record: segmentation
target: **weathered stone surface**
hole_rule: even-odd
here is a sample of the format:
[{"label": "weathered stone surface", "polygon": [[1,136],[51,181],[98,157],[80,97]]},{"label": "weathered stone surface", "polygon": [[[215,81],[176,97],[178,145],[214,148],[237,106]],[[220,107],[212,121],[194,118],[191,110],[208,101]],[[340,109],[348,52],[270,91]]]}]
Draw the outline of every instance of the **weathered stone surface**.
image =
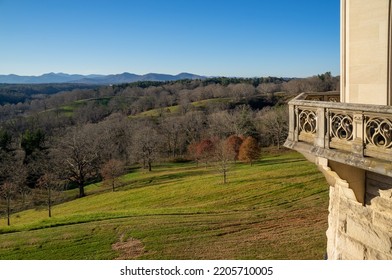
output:
[{"label": "weathered stone surface", "polygon": [[391,233],[390,238],[392,238],[392,213],[386,212],[375,212],[374,215],[373,220],[373,224],[377,227],[386,232]]},{"label": "weathered stone surface", "polygon": [[369,260],[392,260],[392,254],[384,253],[378,251],[371,248],[368,248],[365,253],[365,255],[364,259]]},{"label": "weathered stone surface", "polygon": [[357,240],[363,244],[367,244],[369,247],[373,248],[382,252],[389,252],[392,245],[390,236],[386,233],[374,228],[372,224],[360,222],[354,217],[347,217],[347,235],[352,238]]},{"label": "weathered stone surface", "polygon": [[[350,185],[345,181],[340,179],[337,174],[332,170],[328,170],[328,176],[333,175],[335,184],[331,187],[329,192],[330,198],[329,206],[328,227],[326,234],[328,239],[327,246],[328,258],[337,260],[354,259],[392,259],[392,198],[390,198],[390,190],[385,185],[385,178],[381,177],[377,174],[377,182],[381,182],[382,189],[374,186],[374,184],[365,188],[373,188],[372,203],[363,205],[354,199]],[[374,180],[370,179],[369,182]],[[370,194],[366,196],[370,197]]]},{"label": "weathered stone surface", "polygon": [[375,197],[372,201],[372,207],[378,211],[383,212],[387,212],[392,213],[392,199],[387,199],[380,197]]},{"label": "weathered stone surface", "polygon": [[359,220],[363,222],[371,223],[372,222],[373,210],[369,207],[364,207],[363,205],[356,202],[351,201],[347,200],[344,200],[340,203],[346,203],[345,212],[346,210],[346,215],[350,217],[354,217]]},{"label": "weathered stone surface", "polygon": [[343,187],[341,187],[341,194],[346,198],[353,201],[354,202],[356,202],[356,197],[352,189],[348,188],[347,186],[347,182],[345,182],[345,186]]},{"label": "weathered stone surface", "polygon": [[349,258],[344,258],[347,259],[358,260],[362,260],[365,258],[365,254],[366,248],[364,245],[357,241],[347,236],[342,235],[338,240],[337,244],[338,248],[339,251],[344,252],[344,256]]},{"label": "weathered stone surface", "polygon": [[338,208],[339,204],[336,202],[339,196],[338,193],[338,188],[332,187],[330,187],[329,195],[330,199],[329,207],[328,224],[328,228],[326,232],[327,240],[327,246],[328,258],[331,259],[338,259],[335,248],[336,249],[337,248],[335,242],[337,232],[338,214]]},{"label": "weathered stone surface", "polygon": [[385,190],[381,190],[381,188],[379,191],[380,197],[385,199],[390,200],[392,199],[392,189]]}]

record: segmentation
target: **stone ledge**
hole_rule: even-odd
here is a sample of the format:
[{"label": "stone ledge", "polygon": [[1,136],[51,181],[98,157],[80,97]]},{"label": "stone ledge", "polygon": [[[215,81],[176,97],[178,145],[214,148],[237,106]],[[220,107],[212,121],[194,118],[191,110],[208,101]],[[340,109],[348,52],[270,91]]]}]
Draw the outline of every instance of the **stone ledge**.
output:
[{"label": "stone ledge", "polygon": [[[384,105],[362,104],[356,103],[352,103],[334,102],[324,101],[306,100],[308,96],[315,93],[302,93],[289,101],[289,105],[304,106],[322,108],[329,108],[333,107],[333,109],[337,109],[345,111],[348,110],[353,111],[364,112],[368,112],[380,114],[392,114],[392,110],[391,106]],[[338,93],[336,92],[330,94],[338,95]],[[318,93],[321,95],[325,95],[325,93]]]},{"label": "stone ledge", "polygon": [[379,159],[364,157],[348,152],[337,150],[318,147],[308,143],[294,141],[287,139],[284,146],[288,148],[293,149],[305,155],[306,154],[311,155],[315,157],[320,157],[324,158],[352,166],[369,171],[390,177],[392,177],[392,161],[388,161]]}]

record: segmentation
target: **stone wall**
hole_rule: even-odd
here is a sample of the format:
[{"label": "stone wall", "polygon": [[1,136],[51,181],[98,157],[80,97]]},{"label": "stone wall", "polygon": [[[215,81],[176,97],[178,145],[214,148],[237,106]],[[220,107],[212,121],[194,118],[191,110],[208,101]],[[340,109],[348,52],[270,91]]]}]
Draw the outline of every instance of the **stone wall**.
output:
[{"label": "stone wall", "polygon": [[352,260],[357,259],[370,259],[374,260],[379,259],[385,259],[392,260],[392,179],[388,177],[369,172],[366,172],[366,182],[365,203],[358,202],[355,195],[348,182],[340,177],[337,173],[327,166],[320,166],[320,169],[331,183],[330,192],[329,213],[328,222],[329,226],[327,232],[328,242],[327,247],[328,259],[343,260],[348,259]]}]

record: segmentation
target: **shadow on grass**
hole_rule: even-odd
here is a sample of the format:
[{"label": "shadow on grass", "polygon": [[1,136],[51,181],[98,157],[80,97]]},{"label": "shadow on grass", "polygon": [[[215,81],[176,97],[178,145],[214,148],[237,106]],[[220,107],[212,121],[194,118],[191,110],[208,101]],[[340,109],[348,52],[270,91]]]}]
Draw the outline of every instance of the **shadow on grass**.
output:
[{"label": "shadow on grass", "polygon": [[131,189],[135,189],[154,185],[161,184],[170,183],[174,183],[192,176],[200,176],[208,174],[208,171],[204,170],[192,170],[188,171],[158,175],[152,175],[143,179],[137,178],[132,179],[128,180],[124,180],[122,184],[117,190],[122,191]]},{"label": "shadow on grass", "polygon": [[292,159],[288,158],[288,159],[263,159],[255,163],[254,166],[261,166],[278,165],[288,163],[305,162],[307,161],[303,159]]}]

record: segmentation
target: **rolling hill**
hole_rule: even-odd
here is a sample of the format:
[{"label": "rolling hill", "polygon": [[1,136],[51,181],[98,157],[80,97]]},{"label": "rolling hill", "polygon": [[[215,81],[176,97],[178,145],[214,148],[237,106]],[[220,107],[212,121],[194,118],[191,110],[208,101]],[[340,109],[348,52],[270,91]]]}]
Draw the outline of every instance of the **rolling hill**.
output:
[{"label": "rolling hill", "polygon": [[[228,184],[223,184],[221,176],[214,166],[197,166],[193,163],[169,163],[157,166],[150,172],[135,170],[121,177],[122,185],[114,192],[100,184],[91,185],[86,188],[87,196],[57,205],[52,209],[53,217],[48,219],[46,209],[38,208],[12,214],[11,226],[7,227],[4,218],[0,219],[0,259],[222,259],[322,259],[325,251],[328,207],[328,188],[324,178],[314,165],[295,152],[284,153],[266,155],[252,166],[236,163],[228,174]],[[68,195],[73,195],[72,189]]]}]

